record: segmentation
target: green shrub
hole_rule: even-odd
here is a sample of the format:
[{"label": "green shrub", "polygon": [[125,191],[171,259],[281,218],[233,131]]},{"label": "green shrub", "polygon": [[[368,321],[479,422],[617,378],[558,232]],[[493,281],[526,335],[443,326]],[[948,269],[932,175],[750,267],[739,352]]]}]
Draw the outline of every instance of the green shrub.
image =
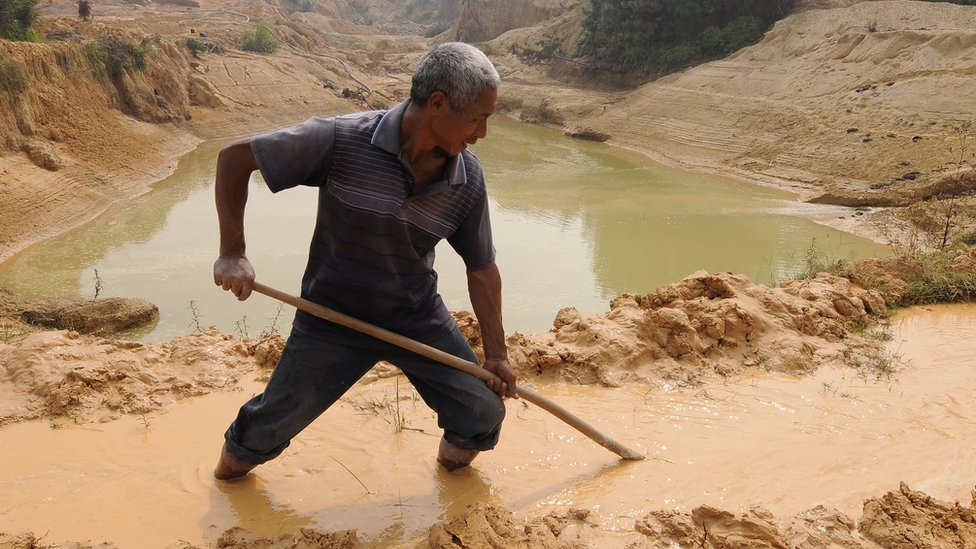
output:
[{"label": "green shrub", "polygon": [[429,27],[423,33],[426,38],[431,38],[436,36],[442,33],[451,28],[452,22],[445,20],[437,20]]},{"label": "green shrub", "polygon": [[37,17],[36,5],[38,0],[0,0],[0,38],[17,41],[40,41],[39,35],[33,27]]},{"label": "green shrub", "polygon": [[207,51],[208,48],[206,44],[196,39],[191,37],[182,42],[183,47],[189,50],[195,55],[199,53]]},{"label": "green shrub", "polygon": [[976,228],[964,234],[959,238],[958,243],[969,246],[976,246]]},{"label": "green shrub", "polygon": [[417,22],[426,22],[436,8],[432,0],[407,0],[403,8],[405,18]]},{"label": "green shrub", "polygon": [[0,91],[10,95],[15,95],[27,89],[28,81],[26,66],[23,62],[17,59],[5,59],[0,61]]},{"label": "green shrub", "polygon": [[736,18],[724,27],[708,27],[699,37],[703,54],[710,57],[725,55],[757,42],[763,35],[766,26],[758,17],[750,16]]},{"label": "green shrub", "polygon": [[591,56],[600,63],[627,66],[655,71],[674,68],[724,56],[745,46],[755,43],[774,22],[788,14],[796,4],[796,0],[684,0],[680,2],[668,0],[591,0],[592,7],[584,14],[583,35],[576,53]]},{"label": "green shrub", "polygon": [[256,26],[254,31],[245,32],[242,43],[242,50],[260,53],[274,53],[279,46],[279,42],[267,25],[259,22]]},{"label": "green shrub", "polygon": [[648,57],[657,66],[663,68],[672,68],[686,65],[693,61],[702,57],[702,52],[700,48],[693,44],[678,44],[656,50]]},{"label": "green shrub", "polygon": [[803,256],[797,271],[793,273],[791,279],[798,280],[810,279],[816,277],[818,273],[824,272],[829,273],[836,273],[844,266],[845,260],[832,257],[829,253],[819,248],[816,242],[816,238],[812,238],[807,248],[803,253]]},{"label": "green shrub", "polygon": [[921,260],[923,268],[921,273],[909,280],[901,304],[905,306],[930,303],[942,303],[964,301],[976,298],[976,275],[968,273],[954,271],[951,266],[953,254],[943,251],[939,251],[924,256]]},{"label": "green shrub", "polygon": [[303,12],[315,12],[315,6],[312,0],[287,0],[283,3],[288,13]]},{"label": "green shrub", "polygon": [[85,44],[84,50],[91,62],[101,69],[106,71],[113,80],[118,80],[127,69],[145,70],[147,53],[144,47],[129,43],[117,37],[111,36],[105,36],[98,41]]}]

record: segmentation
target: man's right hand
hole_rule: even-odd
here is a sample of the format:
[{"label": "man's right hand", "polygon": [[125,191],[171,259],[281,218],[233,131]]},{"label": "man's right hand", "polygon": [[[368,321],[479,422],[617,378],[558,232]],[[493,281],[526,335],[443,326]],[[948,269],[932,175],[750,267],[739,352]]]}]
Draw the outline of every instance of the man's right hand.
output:
[{"label": "man's right hand", "polygon": [[253,267],[247,257],[243,255],[220,255],[214,265],[214,282],[225,290],[230,291],[241,301],[247,300],[252,291],[255,278]]}]

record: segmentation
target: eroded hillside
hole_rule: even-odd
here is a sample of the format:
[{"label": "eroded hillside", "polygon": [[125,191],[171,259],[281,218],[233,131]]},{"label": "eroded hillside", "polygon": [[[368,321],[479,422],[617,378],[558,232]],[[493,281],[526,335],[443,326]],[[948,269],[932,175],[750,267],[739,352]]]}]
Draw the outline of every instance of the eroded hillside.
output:
[{"label": "eroded hillside", "polygon": [[[954,168],[976,112],[971,81],[976,71],[976,8],[943,3],[884,1],[859,3],[847,8],[805,11],[778,22],[759,44],[744,49],[726,59],[691,68],[632,89],[603,94],[557,86],[513,56],[505,57],[511,88],[506,106],[527,119],[565,125],[570,131],[596,136],[612,143],[642,151],[667,163],[728,174],[798,190],[805,198],[847,205],[902,205],[939,192],[945,175]],[[530,43],[538,36],[513,33],[499,38],[498,44]]]},{"label": "eroded hillside", "polygon": [[[902,0],[857,3],[850,7],[804,11],[776,24],[763,41],[728,58],[699,66],[632,89],[615,89],[586,68],[586,61],[525,56],[548,40],[567,54],[579,37],[582,3],[533,0],[428,2],[431,14],[459,11],[456,26],[436,38],[390,34],[393,8],[379,3],[342,3],[314,12],[288,10],[288,6],[253,1],[231,9],[206,1],[197,6],[162,4],[139,7],[123,2],[98,3],[95,22],[77,22],[72,1],[56,0],[43,6],[42,33],[49,38],[45,44],[0,43],[0,57],[20,67],[26,79],[25,89],[0,96],[1,172],[10,185],[0,187],[0,257],[93,217],[111,203],[141,193],[173,168],[174,159],[203,139],[224,138],[287,123],[307,116],[389,106],[407,96],[411,67],[432,41],[455,38],[492,39],[481,44],[496,62],[504,80],[499,102],[501,111],[528,121],[560,126],[569,133],[639,150],[664,162],[794,189],[806,199],[849,205],[902,205],[939,192],[974,114],[971,80],[976,68],[976,7]],[[122,66],[115,76],[92,59],[92,47],[134,45],[147,51],[144,69]],[[240,37],[258,21],[271,19],[283,46],[272,56],[239,51]],[[211,47],[194,55],[182,45],[190,37]],[[850,2],[810,2],[816,6]]]}]

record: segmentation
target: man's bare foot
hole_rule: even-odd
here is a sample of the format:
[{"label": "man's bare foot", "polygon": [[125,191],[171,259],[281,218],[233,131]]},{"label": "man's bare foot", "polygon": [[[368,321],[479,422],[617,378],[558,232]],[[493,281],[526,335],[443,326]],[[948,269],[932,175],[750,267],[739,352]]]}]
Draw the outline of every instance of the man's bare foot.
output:
[{"label": "man's bare foot", "polygon": [[478,455],[479,451],[477,450],[462,449],[452,444],[442,437],[440,442],[437,460],[446,470],[451,471],[467,466]]},{"label": "man's bare foot", "polygon": [[230,480],[240,478],[244,476],[251,470],[257,466],[256,464],[240,460],[228,451],[225,443],[222,447],[220,457],[217,465],[214,471],[215,478],[219,480]]}]

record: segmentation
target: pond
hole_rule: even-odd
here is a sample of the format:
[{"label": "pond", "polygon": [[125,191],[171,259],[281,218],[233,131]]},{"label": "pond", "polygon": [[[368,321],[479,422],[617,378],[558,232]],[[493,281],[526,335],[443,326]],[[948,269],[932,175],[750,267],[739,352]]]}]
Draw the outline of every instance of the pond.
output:
[{"label": "pond", "polygon": [[[808,258],[851,259],[890,254],[885,246],[814,223],[811,218],[826,207],[803,204],[789,193],[725,178],[664,167],[639,154],[598,143],[570,139],[555,130],[494,117],[488,137],[472,148],[482,160],[488,177],[497,261],[503,276],[506,332],[534,333],[548,330],[558,310],[571,305],[586,313],[604,312],[610,300],[621,293],[644,294],[699,270],[740,272],[757,283],[774,284],[805,271]],[[274,329],[286,332],[294,311],[258,294],[242,304],[212,284],[212,266],[218,247],[213,187],[215,157],[222,143],[209,142],[182,158],[174,175],[156,184],[151,192],[113,208],[89,224],[26,249],[0,265],[0,285],[27,297],[144,297],[160,306],[160,322],[131,336],[146,341],[158,341],[208,326],[250,337]],[[312,189],[294,189],[273,196],[255,174],[246,217],[247,250],[261,282],[297,295],[315,215],[316,198]],[[470,310],[461,261],[445,243],[438,249],[437,268],[441,293],[450,308]]]}]

